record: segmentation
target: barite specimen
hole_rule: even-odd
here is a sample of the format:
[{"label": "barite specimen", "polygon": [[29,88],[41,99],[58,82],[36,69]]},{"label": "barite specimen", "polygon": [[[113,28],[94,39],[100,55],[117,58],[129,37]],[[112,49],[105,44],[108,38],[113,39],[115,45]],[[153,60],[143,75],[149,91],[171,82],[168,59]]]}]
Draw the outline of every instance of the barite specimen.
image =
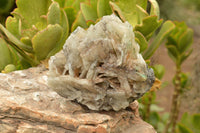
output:
[{"label": "barite specimen", "polygon": [[96,24],[91,26],[86,30],[79,27],[70,35],[63,46],[63,50],[54,56],[53,55],[49,61],[49,66],[48,83],[49,87],[65,98],[79,103],[86,106],[92,110],[113,110],[117,111],[128,107],[130,103],[137,99],[150,89],[155,79],[153,70],[148,68],[144,60],[139,52],[139,45],[135,42],[135,38],[132,26],[127,22],[123,23],[118,17],[114,15],[109,16],[105,16]]}]

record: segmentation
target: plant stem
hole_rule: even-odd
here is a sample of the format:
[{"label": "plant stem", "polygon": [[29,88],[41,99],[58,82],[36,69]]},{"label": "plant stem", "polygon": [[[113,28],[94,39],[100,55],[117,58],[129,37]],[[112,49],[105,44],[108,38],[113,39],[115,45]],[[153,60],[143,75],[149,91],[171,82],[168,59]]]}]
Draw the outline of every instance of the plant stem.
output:
[{"label": "plant stem", "polygon": [[169,127],[172,126],[172,128],[171,133],[175,133],[175,130],[176,126],[179,113],[179,109],[180,103],[179,98],[181,91],[181,70],[179,66],[176,67],[176,72],[174,86],[174,91],[172,101],[172,105],[170,113],[170,118],[165,128],[164,133],[168,133]]}]

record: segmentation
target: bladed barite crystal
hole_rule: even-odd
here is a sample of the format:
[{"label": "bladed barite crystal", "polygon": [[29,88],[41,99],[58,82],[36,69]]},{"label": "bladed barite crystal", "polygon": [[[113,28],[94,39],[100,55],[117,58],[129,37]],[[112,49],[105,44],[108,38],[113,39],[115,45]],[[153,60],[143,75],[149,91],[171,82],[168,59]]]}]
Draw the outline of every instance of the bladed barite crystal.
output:
[{"label": "bladed barite crystal", "polygon": [[72,100],[86,106],[92,110],[113,110],[117,111],[128,107],[130,103],[137,99],[150,89],[155,79],[153,70],[148,68],[147,65],[139,52],[139,45],[135,42],[135,38],[132,26],[127,22],[123,23],[118,17],[114,15],[105,16],[96,24],[91,26],[86,30],[79,27],[69,36],[64,45],[62,51],[51,57],[49,61],[49,66],[48,83],[49,87],[68,100]]}]

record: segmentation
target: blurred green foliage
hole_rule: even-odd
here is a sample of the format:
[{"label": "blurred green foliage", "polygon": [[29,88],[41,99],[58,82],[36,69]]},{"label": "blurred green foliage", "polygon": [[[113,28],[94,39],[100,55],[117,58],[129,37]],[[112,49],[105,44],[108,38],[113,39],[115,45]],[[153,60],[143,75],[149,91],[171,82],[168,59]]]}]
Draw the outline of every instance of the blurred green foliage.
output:
[{"label": "blurred green foliage", "polygon": [[176,131],[178,133],[199,133],[200,131],[200,125],[199,127],[200,119],[200,114],[191,114],[193,115],[186,113],[184,113],[179,123],[178,122],[178,127]]},{"label": "blurred green foliage", "polygon": [[[63,45],[69,34],[75,30],[78,25],[84,28],[88,28],[91,24],[95,24],[103,16],[108,15],[114,13],[120,17],[123,22],[127,21],[132,24],[135,34],[136,40],[139,44],[141,48],[140,51],[143,55],[145,59],[149,59],[153,54],[158,47],[164,40],[169,34],[175,26],[171,21],[167,21],[162,25],[163,20],[159,18],[159,7],[156,0],[110,0],[64,0],[57,0],[53,1],[49,0],[34,0],[33,2],[26,0],[17,0],[16,3],[17,7],[11,14],[14,16],[10,16],[6,19],[5,26],[0,25],[1,34],[1,38],[6,41],[7,47],[11,47],[15,50],[9,54],[15,53],[11,56],[18,60],[13,61],[9,61],[7,64],[14,64],[18,70],[19,69],[27,68],[31,66],[35,66],[39,64],[42,60],[45,60],[56,53],[61,50]],[[149,46],[150,40],[154,33],[160,26],[160,31],[152,43]],[[1,63],[1,72],[5,66],[6,66],[6,62]],[[150,3],[150,8],[147,8],[148,2]],[[9,58],[7,57],[0,57],[3,58]]]}]

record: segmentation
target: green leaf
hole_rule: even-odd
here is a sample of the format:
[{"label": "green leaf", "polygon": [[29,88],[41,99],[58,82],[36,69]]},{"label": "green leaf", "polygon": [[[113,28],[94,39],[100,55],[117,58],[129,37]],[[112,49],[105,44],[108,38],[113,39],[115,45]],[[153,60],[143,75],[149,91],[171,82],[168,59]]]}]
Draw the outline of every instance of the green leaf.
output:
[{"label": "green leaf", "polygon": [[157,127],[157,125],[160,120],[160,118],[157,112],[151,112],[149,118],[151,124],[155,127]]},{"label": "green leaf", "polygon": [[137,6],[138,5],[144,9],[145,11],[147,8],[147,2],[148,4],[147,0],[137,0],[136,4],[137,2]]},{"label": "green leaf", "polygon": [[6,20],[6,29],[9,31],[14,35],[15,35],[16,38],[20,39],[21,33],[21,26],[19,20],[16,18],[9,16]]},{"label": "green leaf", "polygon": [[75,9],[72,7],[68,7],[64,8],[65,13],[66,12],[68,20],[69,26],[70,27],[72,27],[72,25],[76,18]]},{"label": "green leaf", "polygon": [[98,0],[88,0],[89,2],[89,4],[93,9],[96,13],[97,15],[97,4]]},{"label": "green leaf", "polygon": [[16,70],[16,69],[15,65],[11,64],[8,64],[8,66],[7,64],[2,72],[4,73],[8,73]]},{"label": "green leaf", "polygon": [[179,48],[178,46],[180,53],[186,52],[185,51],[191,46],[193,39],[193,30],[188,28],[181,36],[178,42]]},{"label": "green leaf", "polygon": [[[58,2],[59,6],[62,8],[64,8],[65,4],[66,1],[64,0],[54,0],[54,1]],[[66,0],[68,1],[70,0]]]},{"label": "green leaf", "polygon": [[148,59],[152,56],[155,51],[160,45],[164,40],[170,33],[175,27],[175,25],[170,21],[166,21],[163,25],[157,36],[155,38],[151,44],[148,48],[143,55],[144,59]]},{"label": "green leaf", "polygon": [[165,73],[165,69],[163,65],[158,64],[153,66],[154,73],[157,78],[161,80]]},{"label": "green leaf", "polygon": [[73,23],[71,28],[71,32],[75,30],[78,26],[81,26],[83,28],[87,28],[88,27],[85,20],[81,11],[80,10],[76,18],[76,19]]},{"label": "green leaf", "polygon": [[160,15],[160,11],[159,6],[156,0],[150,0],[148,1],[152,4],[151,5],[150,15],[156,15],[158,18],[159,20]]},{"label": "green leaf", "polygon": [[167,46],[168,52],[169,53],[174,56],[172,57],[178,59],[179,58],[179,54],[176,47],[173,45],[169,45]]},{"label": "green leaf", "polygon": [[33,51],[32,47],[29,46],[24,44],[11,33],[4,27],[2,27],[4,26],[0,24],[0,28],[5,34],[11,42],[18,46],[20,48],[21,48],[26,51],[32,53],[30,52],[34,52]]},{"label": "green leaf", "polygon": [[91,25],[94,25],[96,23],[94,21],[90,20],[89,20],[85,23],[89,26],[88,27]]},{"label": "green leaf", "polygon": [[146,39],[140,32],[136,31],[134,31],[135,35],[135,39],[136,41],[140,46],[140,53],[144,51],[148,46],[148,43]]},{"label": "green leaf", "polygon": [[[89,1],[88,0],[67,0],[66,3],[68,6],[72,6],[73,8],[75,8],[76,12],[78,13],[80,9],[80,4],[83,3],[83,2],[89,4]],[[68,2],[68,1],[70,1]],[[71,2],[71,1],[73,1]],[[72,3],[72,2],[74,2]],[[68,3],[68,4],[67,3]],[[72,5],[71,5],[72,4]]]},{"label": "green leaf", "polygon": [[62,8],[61,11],[61,19],[60,26],[61,26],[63,30],[63,34],[62,37],[58,43],[54,45],[53,51],[52,49],[47,56],[47,58],[48,58],[53,55],[57,53],[57,52],[61,50],[69,34],[69,26],[67,16],[64,10]]},{"label": "green leaf", "polygon": [[48,10],[47,17],[47,23],[49,24],[53,24],[51,25],[55,24],[59,24],[60,22],[60,8],[58,3],[57,2],[53,2],[50,6]]},{"label": "green leaf", "polygon": [[111,1],[109,2],[112,10],[115,14],[116,12],[118,16],[119,14],[119,17],[124,21],[128,21],[134,28],[136,24],[140,24],[142,19],[144,18],[142,17],[148,16],[147,12],[141,7],[138,5],[136,5],[136,0],[120,0],[116,2],[111,2]]},{"label": "green leaf", "polygon": [[137,31],[141,32],[145,37],[148,41],[150,38],[158,27],[160,27],[161,23],[162,25],[162,20],[157,21],[159,20],[157,20],[157,16],[149,16],[147,17],[142,20],[142,24],[138,25],[135,26],[134,30]]},{"label": "green leaf", "polygon": [[179,123],[178,126],[178,132],[181,133],[193,133],[191,130],[184,125]]},{"label": "green leaf", "polygon": [[19,9],[14,11],[17,13],[19,13],[23,20],[22,23],[22,25],[25,26],[23,23],[27,23],[26,24],[27,27],[23,27],[26,29],[30,28],[33,26],[31,25],[36,25],[36,23],[40,22],[44,22],[43,18],[40,16],[45,15],[46,15],[48,10],[48,8],[52,2],[51,0],[34,0],[30,2],[29,0],[17,0],[16,3],[18,8]]},{"label": "green leaf", "polygon": [[105,16],[105,15],[109,15],[113,12],[112,11],[109,5],[109,0],[98,0],[97,7],[97,13],[99,18]]},{"label": "green leaf", "polygon": [[121,18],[121,20],[125,22],[126,21],[125,17],[122,12],[120,8],[114,3],[110,1],[109,2],[109,3],[113,13],[120,18]]},{"label": "green leaf", "polygon": [[93,10],[95,9],[91,7],[93,6],[83,3],[81,3],[80,7],[81,5],[81,11],[83,15],[83,16],[86,21],[91,20],[95,22],[96,21],[98,17],[97,18],[97,14],[96,10]]},{"label": "green leaf", "polygon": [[29,46],[32,46],[32,43],[30,38],[28,37],[22,37],[20,40],[21,42]]},{"label": "green leaf", "polygon": [[62,31],[63,31],[61,26],[57,24],[55,25],[48,25],[47,28],[37,33],[32,39],[33,48],[36,56],[38,60],[41,60],[46,58],[49,53],[55,46],[59,41],[61,39],[62,35]]},{"label": "green leaf", "polygon": [[200,114],[194,114],[192,119],[192,123],[195,128],[199,130],[197,131],[200,131],[200,125],[199,127],[200,121]]},{"label": "green leaf", "polygon": [[182,64],[191,54],[193,50],[191,48],[189,51],[181,54],[180,57],[180,64]]},{"label": "green leaf", "polygon": [[164,109],[160,107],[155,104],[151,104],[150,109],[153,113],[155,111],[156,112],[160,112],[164,110]]},{"label": "green leaf", "polygon": [[12,61],[11,54],[6,42],[1,38],[0,39],[0,71],[2,71],[6,65],[12,63]]},{"label": "green leaf", "polygon": [[136,4],[136,8],[137,20],[137,24],[141,24],[144,18],[147,17],[148,17],[148,13],[145,11],[147,10],[145,10],[141,7],[137,5]]},{"label": "green leaf", "polygon": [[181,73],[181,77],[180,75],[181,79],[181,88],[186,88],[188,84],[188,75],[184,74],[186,73]]}]

